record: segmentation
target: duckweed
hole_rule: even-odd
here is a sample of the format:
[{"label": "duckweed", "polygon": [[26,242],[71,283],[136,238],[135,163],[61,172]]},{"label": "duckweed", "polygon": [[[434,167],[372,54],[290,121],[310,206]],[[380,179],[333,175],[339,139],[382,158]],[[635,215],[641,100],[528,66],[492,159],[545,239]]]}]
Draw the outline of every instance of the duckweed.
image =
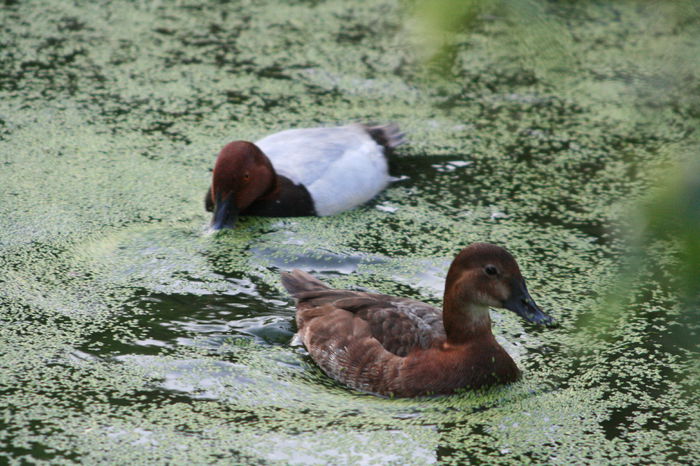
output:
[{"label": "duckweed", "polygon": [[[646,211],[636,207],[669,168],[698,157],[700,14],[694,2],[574,2],[502,1],[481,7],[447,38],[450,45],[438,60],[426,61],[412,2],[380,1],[201,2],[171,1],[62,2],[5,2],[0,52],[0,406],[0,454],[7,462],[96,463],[406,464],[525,463],[698,463],[698,289],[676,273],[685,257],[674,238],[657,234],[659,221],[645,241],[628,241]],[[517,384],[447,397],[391,400],[354,392],[325,377],[300,347],[292,344],[294,308],[278,281],[278,271],[298,266],[335,285],[404,295],[439,304],[447,266],[458,249],[474,240],[505,244],[519,260],[535,300],[562,323],[558,329],[537,329],[509,314],[493,311],[495,332],[517,358],[525,376]],[[279,129],[352,121],[396,121],[410,139],[391,161],[393,174],[404,177],[367,206],[331,218],[244,219],[236,230],[208,237],[202,199],[216,152],[230,139],[254,139]],[[673,205],[666,196],[653,206]]]}]

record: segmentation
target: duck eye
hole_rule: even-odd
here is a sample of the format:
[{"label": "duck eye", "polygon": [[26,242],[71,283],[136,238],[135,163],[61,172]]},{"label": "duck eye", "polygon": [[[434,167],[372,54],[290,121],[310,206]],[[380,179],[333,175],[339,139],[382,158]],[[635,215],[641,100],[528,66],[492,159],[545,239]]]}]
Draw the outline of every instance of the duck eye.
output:
[{"label": "duck eye", "polygon": [[493,276],[497,276],[498,274],[498,269],[493,265],[488,265],[486,266],[485,266],[484,270],[487,275]]},{"label": "duck eye", "polygon": [[248,182],[250,177],[248,173],[245,173],[243,176],[243,180],[244,182]]}]

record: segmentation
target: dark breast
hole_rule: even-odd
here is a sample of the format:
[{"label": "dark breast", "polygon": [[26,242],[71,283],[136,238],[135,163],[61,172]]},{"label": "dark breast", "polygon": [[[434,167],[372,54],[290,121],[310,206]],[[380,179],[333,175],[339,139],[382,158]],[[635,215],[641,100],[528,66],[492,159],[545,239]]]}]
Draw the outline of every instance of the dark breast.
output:
[{"label": "dark breast", "polygon": [[278,188],[273,194],[257,200],[241,212],[242,215],[277,217],[315,216],[316,213],[313,201],[306,187],[300,184],[295,184],[287,178],[282,176],[278,176]]}]

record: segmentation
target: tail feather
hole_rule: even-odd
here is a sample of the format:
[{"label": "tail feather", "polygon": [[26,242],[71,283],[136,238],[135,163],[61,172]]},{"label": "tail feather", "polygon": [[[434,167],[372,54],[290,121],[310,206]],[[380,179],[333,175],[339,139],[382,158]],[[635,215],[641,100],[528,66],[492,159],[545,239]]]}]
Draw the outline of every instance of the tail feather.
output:
[{"label": "tail feather", "polygon": [[290,272],[283,272],[281,275],[282,284],[293,297],[298,297],[299,294],[315,291],[331,289],[327,285],[322,282],[308,273],[297,269]]},{"label": "tail feather", "polygon": [[397,124],[392,123],[381,125],[369,125],[367,124],[363,125],[368,134],[379,144],[385,148],[390,150],[406,142],[404,133],[402,133]]}]

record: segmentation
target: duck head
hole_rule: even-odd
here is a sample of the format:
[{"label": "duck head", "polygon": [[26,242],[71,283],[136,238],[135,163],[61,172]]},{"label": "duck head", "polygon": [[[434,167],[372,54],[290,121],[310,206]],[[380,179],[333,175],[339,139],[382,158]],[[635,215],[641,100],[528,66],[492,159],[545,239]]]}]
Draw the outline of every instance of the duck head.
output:
[{"label": "duck head", "polygon": [[[475,243],[464,249],[456,256],[448,272],[445,291],[445,317],[446,329],[449,335],[448,320],[458,321],[462,323],[453,322],[451,326],[461,333],[470,333],[482,331],[487,327],[490,329],[489,307],[504,308],[512,311],[526,320],[537,324],[554,325],[554,319],[542,311],[531,297],[517,263],[511,254],[502,247],[486,243]],[[452,310],[450,319],[447,318],[448,310]]]},{"label": "duck head", "polygon": [[269,159],[255,144],[245,141],[235,141],[228,144],[222,149],[217,158],[214,167],[211,186],[206,201],[207,209],[213,212],[211,224],[212,229],[216,230],[233,227],[240,212],[249,206],[256,200],[273,192],[276,188],[276,174]]}]

